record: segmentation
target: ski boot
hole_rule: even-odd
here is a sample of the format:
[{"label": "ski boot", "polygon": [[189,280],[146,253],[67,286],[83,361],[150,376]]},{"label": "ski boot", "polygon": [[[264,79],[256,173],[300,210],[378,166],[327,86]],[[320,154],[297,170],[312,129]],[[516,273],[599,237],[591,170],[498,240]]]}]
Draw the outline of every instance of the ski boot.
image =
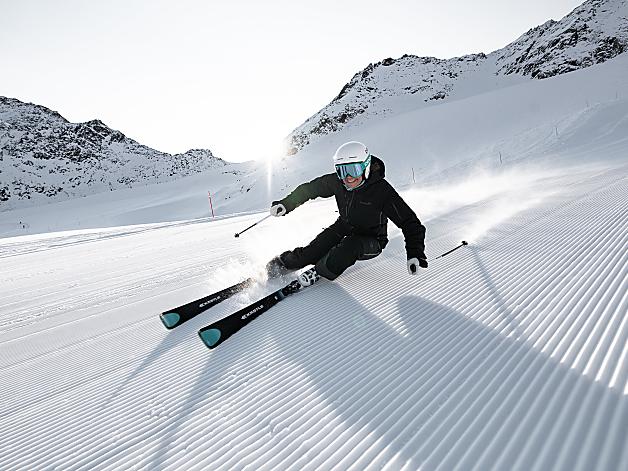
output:
[{"label": "ski boot", "polygon": [[315,267],[313,267],[301,273],[298,277],[298,281],[301,286],[304,287],[310,286],[320,279],[320,275],[317,272]]},{"label": "ski boot", "polygon": [[275,257],[268,262],[266,266],[266,271],[268,279],[278,278],[283,276],[293,271],[287,268],[281,259],[281,255]]}]

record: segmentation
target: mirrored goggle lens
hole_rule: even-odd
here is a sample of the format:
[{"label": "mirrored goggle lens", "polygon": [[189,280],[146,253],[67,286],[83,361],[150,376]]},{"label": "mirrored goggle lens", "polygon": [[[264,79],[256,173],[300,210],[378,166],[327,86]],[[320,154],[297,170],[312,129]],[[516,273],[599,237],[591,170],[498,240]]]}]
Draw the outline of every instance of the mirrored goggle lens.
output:
[{"label": "mirrored goggle lens", "polygon": [[363,164],[359,163],[353,163],[349,164],[336,165],[336,173],[340,179],[344,179],[348,176],[355,178],[362,176],[364,172]]}]

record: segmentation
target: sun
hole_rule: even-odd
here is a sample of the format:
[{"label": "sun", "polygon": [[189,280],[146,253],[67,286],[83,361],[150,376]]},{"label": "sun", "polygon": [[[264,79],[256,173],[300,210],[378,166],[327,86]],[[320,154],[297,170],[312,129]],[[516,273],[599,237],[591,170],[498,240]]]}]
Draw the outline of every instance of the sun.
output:
[{"label": "sun", "polygon": [[255,160],[265,162],[271,166],[273,162],[275,162],[281,159],[287,155],[287,143],[283,140],[273,142],[269,145],[261,149],[255,159]]},{"label": "sun", "polygon": [[286,142],[283,140],[276,142],[272,145],[261,151],[257,159],[258,162],[265,163],[265,167],[267,184],[267,191],[269,195],[272,193],[272,185],[273,169],[278,162],[287,155],[287,147]]}]

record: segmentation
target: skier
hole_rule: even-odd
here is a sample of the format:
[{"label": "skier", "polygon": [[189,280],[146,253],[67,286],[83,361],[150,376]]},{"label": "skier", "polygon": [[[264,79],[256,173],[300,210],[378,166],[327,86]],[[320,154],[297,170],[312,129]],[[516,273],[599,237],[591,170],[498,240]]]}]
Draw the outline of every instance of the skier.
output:
[{"label": "skier", "polygon": [[407,268],[410,275],[416,275],[419,267],[427,269],[428,265],[424,250],[425,228],[414,212],[386,180],[384,163],[376,156],[369,154],[367,147],[360,142],[352,141],[340,146],[333,157],[336,173],[327,174],[300,185],[285,198],[271,203],[270,214],[277,217],[286,215],[305,202],[318,197],[335,197],[340,217],[306,246],[287,251],[273,258],[266,267],[269,277],[276,277],[311,265],[315,266],[300,275],[299,279],[303,285],[310,285],[321,276],[330,280],[335,279],[358,260],[367,260],[378,256],[387,244],[387,222],[390,218],[403,232],[407,257]]}]

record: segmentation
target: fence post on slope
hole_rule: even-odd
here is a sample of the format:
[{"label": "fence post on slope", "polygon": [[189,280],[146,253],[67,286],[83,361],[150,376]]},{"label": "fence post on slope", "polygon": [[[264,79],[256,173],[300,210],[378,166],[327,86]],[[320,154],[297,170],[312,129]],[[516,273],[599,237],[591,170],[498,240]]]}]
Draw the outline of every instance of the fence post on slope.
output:
[{"label": "fence post on slope", "polygon": [[216,217],[214,215],[212,200],[211,196],[211,192],[208,191],[208,196],[212,218]]}]

